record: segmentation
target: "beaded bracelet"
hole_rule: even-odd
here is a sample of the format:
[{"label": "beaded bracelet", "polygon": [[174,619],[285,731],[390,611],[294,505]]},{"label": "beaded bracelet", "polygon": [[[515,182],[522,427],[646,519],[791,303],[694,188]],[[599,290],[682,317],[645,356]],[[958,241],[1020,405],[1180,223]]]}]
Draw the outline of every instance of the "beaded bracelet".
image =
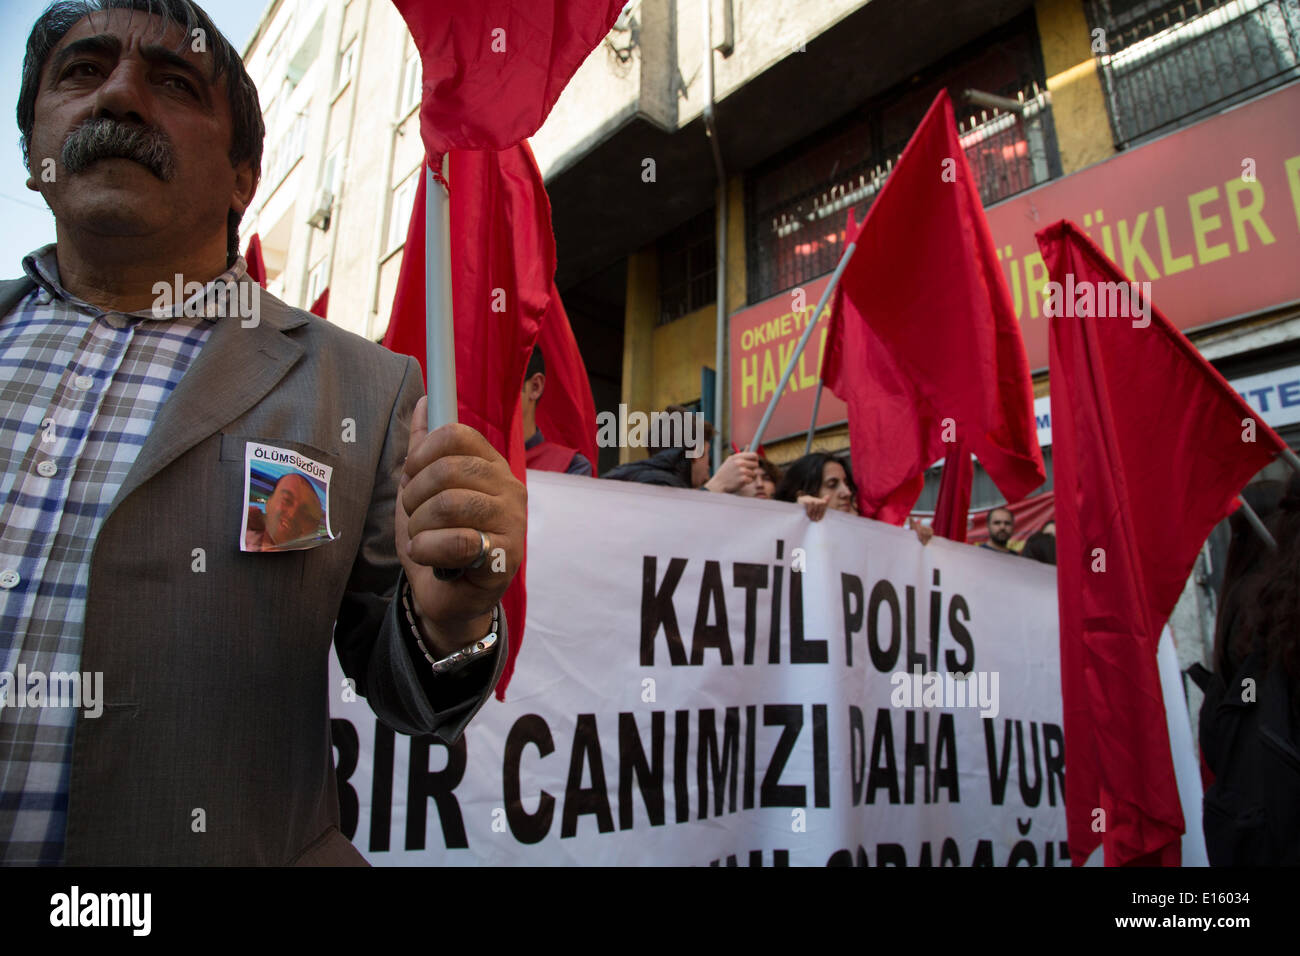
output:
[{"label": "beaded bracelet", "polygon": [[412,604],[411,586],[405,582],[401,594],[401,603],[406,619],[417,644],[437,676],[454,672],[489,653],[497,646],[500,605],[494,606],[491,626],[488,634],[472,644],[466,646],[441,659],[437,660],[429,653],[417,624]]}]

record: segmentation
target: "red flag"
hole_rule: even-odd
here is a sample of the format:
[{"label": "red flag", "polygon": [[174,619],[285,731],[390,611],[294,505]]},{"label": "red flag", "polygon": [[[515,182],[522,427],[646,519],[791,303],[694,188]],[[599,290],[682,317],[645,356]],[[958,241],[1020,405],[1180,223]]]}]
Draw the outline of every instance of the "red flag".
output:
[{"label": "red flag", "polygon": [[311,306],[308,311],[317,316],[323,318],[327,318],[327,312],[329,296],[329,289],[326,287]]},{"label": "red flag", "polygon": [[254,233],[249,240],[245,256],[248,277],[257,282],[262,288],[266,288],[267,276],[266,269],[263,257],[259,233]]},{"label": "red flag", "polygon": [[[508,460],[517,479],[525,481],[526,457],[522,438],[521,393],[524,372],[550,299],[556,261],[549,204],[538,168],[526,143],[500,152],[456,151],[451,154],[450,179],[453,296],[459,421],[478,430]],[[384,346],[415,357],[425,366],[425,176],[421,174]],[[509,626],[509,658],[496,693],[503,699],[523,637],[525,614],[525,572],[522,564],[503,602]]]},{"label": "red flag", "polygon": [[828,335],[823,379],[849,406],[852,455],[862,514],[901,524],[919,496],[926,469],[948,451],[940,436],[946,419],[951,419],[1008,500],[1023,498],[1046,480],[1037,440],[1031,382],[1021,333],[946,92],[940,92],[912,138],[856,235],[858,247],[843,275]]},{"label": "red flag", "polygon": [[1077,866],[1101,843],[1107,865],[1147,864],[1178,865],[1185,822],[1178,797],[1156,658],[1158,638],[1210,530],[1234,509],[1239,490],[1285,446],[1182,334],[1150,303],[1149,292],[1128,301],[1101,293],[1130,285],[1119,269],[1071,222],[1057,222],[1036,236],[1055,289],[1049,283],[1051,388],[1066,771],[1066,807],[1070,855]]},{"label": "red flag", "polygon": [[414,38],[423,66],[421,135],[436,169],[441,156],[450,150],[497,150],[512,146],[533,135],[541,126],[558,97],[580,65],[611,29],[626,0],[393,0]]},{"label": "red flag", "polygon": [[[842,281],[833,294],[821,376],[829,387],[849,405],[852,464],[858,491],[858,509],[862,515],[902,526],[924,486],[924,468],[944,454],[940,423],[914,401],[913,391],[889,353],[870,328],[853,302],[845,296]],[[851,242],[859,231],[851,208],[847,219],[847,236]],[[926,462],[918,470],[915,462]]]},{"label": "red flag", "polygon": [[543,319],[537,343],[544,357],[546,381],[543,397],[536,407],[536,424],[545,437],[582,453],[592,465],[593,477],[597,472],[596,413],[588,374],[558,291],[552,286],[549,307]]},{"label": "red flag", "polygon": [[969,509],[973,478],[973,462],[968,448],[963,438],[950,445],[942,473],[933,526],[935,534],[957,542],[965,542],[967,538]]}]

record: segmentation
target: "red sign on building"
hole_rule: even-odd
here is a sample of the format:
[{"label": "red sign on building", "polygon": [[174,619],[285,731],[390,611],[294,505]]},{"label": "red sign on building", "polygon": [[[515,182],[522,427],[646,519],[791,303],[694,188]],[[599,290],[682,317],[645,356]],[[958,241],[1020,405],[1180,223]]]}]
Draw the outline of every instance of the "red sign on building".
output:
[{"label": "red sign on building", "polygon": [[[986,212],[1022,328],[1031,370],[1047,369],[1048,359],[1047,323],[1043,315],[1044,288],[1048,277],[1034,238],[1035,232],[1060,218],[1075,220],[1135,282],[1151,281],[1154,302],[1179,328],[1188,329],[1300,301],[1300,122],[1300,82],[997,205]],[[730,323],[731,422],[734,441],[742,445],[753,433],[826,282],[823,277],[734,314]],[[766,442],[806,431],[811,414],[824,338],[824,321],[817,328],[767,431]],[[824,390],[818,425],[845,420],[846,406]]]}]

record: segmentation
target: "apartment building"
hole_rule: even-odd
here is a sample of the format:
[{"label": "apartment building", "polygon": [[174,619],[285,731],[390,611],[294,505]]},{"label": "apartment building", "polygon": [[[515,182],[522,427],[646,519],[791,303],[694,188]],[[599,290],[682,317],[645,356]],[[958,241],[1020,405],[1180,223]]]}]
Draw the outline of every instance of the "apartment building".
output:
[{"label": "apartment building", "polygon": [[268,273],[268,289],[291,304],[307,309],[328,289],[328,320],[371,339],[381,338],[386,328],[423,152],[419,135],[420,63],[406,27],[390,0],[273,0],[242,55],[260,93],[267,130],[262,182],[240,229],[245,240],[259,234]]}]

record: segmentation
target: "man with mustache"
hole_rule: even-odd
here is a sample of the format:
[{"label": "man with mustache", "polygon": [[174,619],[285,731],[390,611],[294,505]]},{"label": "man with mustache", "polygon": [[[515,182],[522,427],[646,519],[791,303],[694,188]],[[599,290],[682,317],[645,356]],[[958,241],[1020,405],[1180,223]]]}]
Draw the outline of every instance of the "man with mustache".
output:
[{"label": "man with mustache", "polygon": [[[258,185],[264,131],[256,90],[230,44],[190,0],[77,0],[51,4],[29,35],[17,113],[30,180],[55,215],[57,242],[24,258],[23,275],[0,289],[0,640],[0,663],[9,670],[100,672],[106,701],[98,720],[59,708],[0,708],[0,862],[11,863],[127,864],[364,863],[341,831],[326,691],[331,640],[351,684],[389,727],[454,744],[495,683],[505,659],[506,627],[498,604],[522,558],[526,492],[481,434],[460,424],[427,430],[419,366],[261,293],[254,321],[242,321],[210,301],[250,281],[238,252],[238,224]],[[245,451],[250,442],[328,465],[332,541],[281,553],[243,552]],[[180,276],[203,287],[186,302],[155,309],[154,285]]]}]

